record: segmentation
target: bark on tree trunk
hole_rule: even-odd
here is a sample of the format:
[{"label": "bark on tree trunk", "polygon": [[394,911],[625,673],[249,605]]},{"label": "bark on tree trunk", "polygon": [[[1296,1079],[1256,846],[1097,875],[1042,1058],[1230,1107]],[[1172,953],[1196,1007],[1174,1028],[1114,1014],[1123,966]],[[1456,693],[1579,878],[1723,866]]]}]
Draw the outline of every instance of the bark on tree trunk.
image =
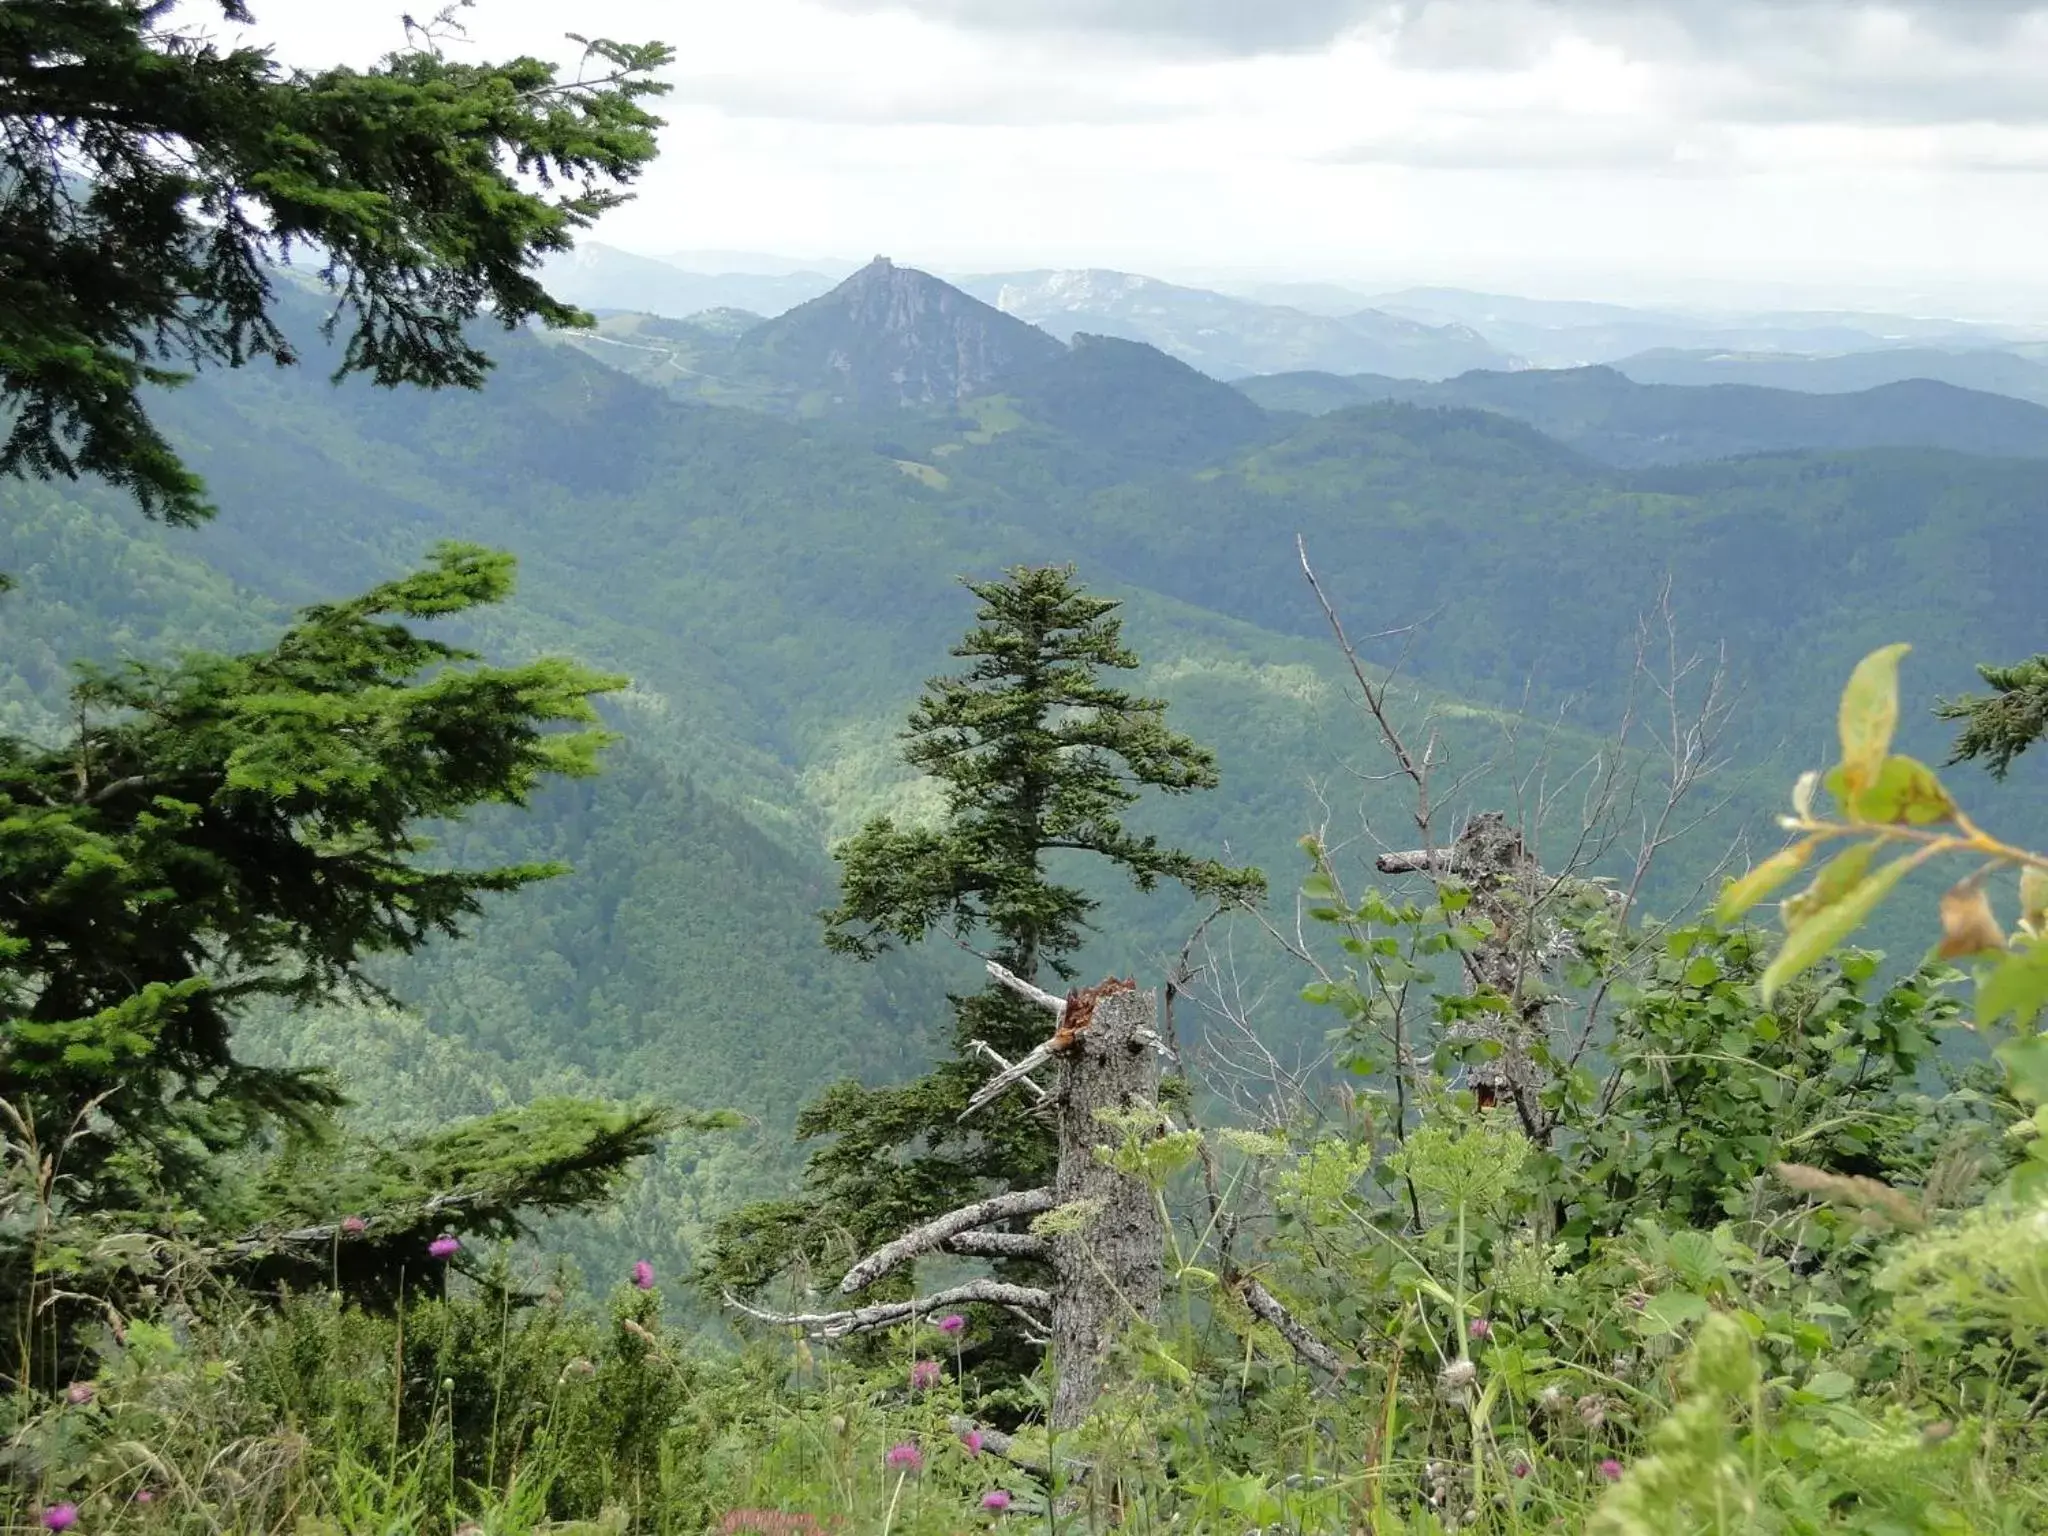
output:
[{"label": "bark on tree trunk", "polygon": [[1099,1110],[1156,1109],[1161,1076],[1153,992],[1133,987],[1099,996],[1085,1027],[1059,1055],[1057,1101],[1059,1160],[1054,1192],[1057,1207],[1085,1202],[1094,1214],[1078,1231],[1055,1235],[1051,1247],[1059,1282],[1053,1293],[1052,1346],[1058,1383],[1050,1416],[1055,1433],[1073,1429],[1086,1418],[1106,1382],[1105,1357],[1135,1316],[1150,1321],[1157,1315],[1163,1288],[1165,1238],[1154,1193],[1143,1180],[1120,1173],[1097,1156],[1096,1149],[1120,1146],[1123,1132],[1098,1120]]}]

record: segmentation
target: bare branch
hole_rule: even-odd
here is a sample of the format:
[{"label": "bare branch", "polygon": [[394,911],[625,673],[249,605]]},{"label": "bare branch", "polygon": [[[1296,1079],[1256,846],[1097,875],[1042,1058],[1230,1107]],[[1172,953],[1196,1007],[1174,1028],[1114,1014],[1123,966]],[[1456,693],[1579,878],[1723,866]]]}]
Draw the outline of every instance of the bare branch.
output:
[{"label": "bare branch", "polygon": [[[956,1121],[963,1122],[998,1097],[1014,1083],[1030,1081],[1028,1074],[1052,1059],[1052,1040],[1048,1039],[1014,1064],[1006,1065],[1001,1072],[975,1092]],[[1045,1092],[1034,1083],[1041,1099],[1046,1097]]]},{"label": "bare branch", "polygon": [[[976,1039],[968,1042],[967,1049],[988,1060],[997,1067],[1004,1076],[999,1079],[1006,1087],[1009,1082],[1019,1082],[1041,1103],[1049,1097],[1048,1091],[1035,1081],[1021,1074],[1016,1066],[984,1041]],[[971,1103],[968,1113],[978,1106]]]},{"label": "bare branch", "polygon": [[1332,1376],[1341,1376],[1345,1367],[1336,1352],[1301,1323],[1256,1279],[1246,1276],[1240,1280],[1239,1292],[1249,1309],[1278,1332],[1303,1361]]},{"label": "bare branch", "polygon": [[807,1314],[773,1313],[752,1307],[727,1292],[723,1298],[733,1309],[770,1325],[799,1327],[821,1338],[836,1338],[910,1321],[943,1308],[978,1302],[1001,1306],[1031,1316],[1048,1313],[1053,1305],[1051,1295],[1043,1289],[1009,1284],[989,1279],[981,1279],[908,1301],[883,1303],[843,1311]]},{"label": "bare branch", "polygon": [[1368,708],[1381,731],[1383,740],[1404,773],[1422,790],[1426,791],[1427,779],[1425,768],[1414,759],[1399,734],[1393,727],[1385,711],[1385,685],[1375,688],[1369,680],[1333,606],[1324,592],[1308,560],[1304,540],[1297,534],[1297,552],[1302,569],[1362,690]]},{"label": "bare branch", "polygon": [[997,983],[1051,1010],[1057,1020],[1064,1016],[1065,1000],[1050,993],[1019,977],[997,962],[991,960],[986,963],[987,974]]},{"label": "bare branch", "polygon": [[[1049,1470],[1044,1463],[1024,1453],[1013,1436],[981,1424],[963,1415],[954,1415],[949,1420],[949,1427],[957,1434],[964,1437],[971,1432],[977,1435],[980,1448],[1038,1477],[1046,1477]],[[1085,1471],[1089,1463],[1063,1456],[1061,1461],[1070,1468]]]},{"label": "bare branch", "polygon": [[941,1244],[946,1251],[960,1256],[1036,1260],[1045,1260],[1049,1255],[1049,1246],[1044,1238],[1031,1233],[994,1230],[976,1230],[957,1234]]},{"label": "bare branch", "polygon": [[1375,868],[1382,874],[1409,874],[1427,872],[1455,874],[1457,857],[1455,848],[1422,849],[1382,853],[1375,858]]},{"label": "bare branch", "polygon": [[839,1286],[843,1294],[853,1294],[921,1253],[932,1251],[956,1236],[1001,1221],[1042,1213],[1054,1208],[1054,1194],[1048,1187],[1002,1194],[952,1211],[899,1236],[850,1269]]}]

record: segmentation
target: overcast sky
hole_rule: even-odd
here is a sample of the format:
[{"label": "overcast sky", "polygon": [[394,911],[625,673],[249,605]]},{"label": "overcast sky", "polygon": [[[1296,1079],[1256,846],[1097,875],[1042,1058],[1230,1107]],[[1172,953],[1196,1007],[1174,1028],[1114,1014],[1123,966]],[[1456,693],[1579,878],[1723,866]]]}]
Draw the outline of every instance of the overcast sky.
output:
[{"label": "overcast sky", "polygon": [[[711,247],[862,259],[874,254],[955,270],[1100,265],[1194,279],[1264,275],[1387,285],[1436,282],[1585,298],[1755,296],[1843,306],[1914,300],[1949,313],[2048,312],[2048,0],[1365,0],[577,0],[482,0],[465,16],[478,51],[563,53],[563,28],[677,47],[662,160],[594,238],[650,254]],[[253,0],[257,35],[291,62],[366,61],[396,41],[402,0]]]}]

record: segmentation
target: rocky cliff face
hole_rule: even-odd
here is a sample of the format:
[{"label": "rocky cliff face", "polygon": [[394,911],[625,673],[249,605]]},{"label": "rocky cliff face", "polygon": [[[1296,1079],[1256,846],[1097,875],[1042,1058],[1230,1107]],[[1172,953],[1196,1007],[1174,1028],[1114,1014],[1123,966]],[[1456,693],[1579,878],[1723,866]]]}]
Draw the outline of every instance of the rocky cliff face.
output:
[{"label": "rocky cliff face", "polygon": [[740,344],[749,360],[796,384],[827,393],[835,404],[872,408],[945,406],[971,396],[999,391],[1004,380],[1046,363],[1066,350],[1055,338],[925,273],[878,258],[831,291],[750,332]]}]

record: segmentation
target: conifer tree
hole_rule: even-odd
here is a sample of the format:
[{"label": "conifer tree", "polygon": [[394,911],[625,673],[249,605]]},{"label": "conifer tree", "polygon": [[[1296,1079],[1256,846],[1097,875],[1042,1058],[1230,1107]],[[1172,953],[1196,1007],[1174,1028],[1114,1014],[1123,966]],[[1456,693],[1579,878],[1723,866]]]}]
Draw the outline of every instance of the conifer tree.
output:
[{"label": "conifer tree", "polygon": [[1982,759],[1995,778],[2005,779],[2016,757],[2048,735],[2048,653],[2008,666],[1980,665],[1979,674],[1994,691],[1988,695],[1969,695],[1941,702],[1936,711],[1941,718],[1963,722],[1949,761],[1958,762]]},{"label": "conifer tree", "polygon": [[[1069,568],[1017,567],[999,581],[966,583],[980,604],[976,625],[951,653],[969,663],[962,673],[931,680],[909,719],[904,757],[942,786],[946,811],[940,825],[916,828],[878,817],[837,850],[843,898],[825,917],[827,944],[860,960],[937,935],[954,938],[1026,979],[1057,990],[1068,980],[1097,902],[1083,888],[1053,877],[1048,858],[1089,854],[1149,892],[1165,879],[1206,897],[1246,899],[1264,889],[1259,873],[1196,857],[1126,828],[1121,817],[1149,788],[1177,796],[1216,785],[1212,754],[1165,724],[1165,704],[1112,687],[1104,676],[1140,664],[1122,642],[1116,601],[1088,595]],[[815,1260],[835,1234],[867,1247],[982,1195],[1047,1183],[1054,1153],[1051,1131],[1020,1094],[996,1101],[963,1126],[958,1117],[992,1068],[967,1048],[979,1039],[1013,1061],[1044,1041],[1046,1011],[993,984],[954,998],[950,1054],[921,1079],[882,1089],[842,1081],[800,1114],[799,1136],[832,1138],[809,1162],[807,1199],[750,1206],[721,1223],[711,1269],[725,1283],[755,1288],[800,1254]]]},{"label": "conifer tree", "polygon": [[368,964],[459,930],[489,892],[509,891],[558,872],[551,864],[468,869],[435,866],[421,828],[491,802],[521,803],[546,778],[592,774],[605,741],[592,700],[621,682],[552,657],[499,668],[397,621],[455,616],[510,592],[510,556],[448,544],[428,568],[348,601],[312,607],[269,650],[87,674],[77,690],[78,726],[71,739],[43,747],[0,737],[0,1101],[58,1136],[94,1105],[106,1126],[67,1153],[65,1175],[96,1204],[206,1196],[215,1178],[214,1154],[244,1145],[270,1125],[315,1122],[339,1097],[322,1075],[242,1061],[233,1049],[234,1020],[254,997],[306,1005],[345,991],[378,992]]},{"label": "conifer tree", "polygon": [[231,24],[254,20],[244,0],[7,0],[0,8],[0,474],[98,475],[127,489],[150,514],[188,523],[209,512],[201,484],[150,420],[143,392],[203,363],[294,362],[293,344],[272,318],[280,262],[293,257],[334,295],[328,329],[346,335],[341,371],[367,373],[381,384],[476,385],[488,361],[464,328],[482,314],[509,328],[535,317],[555,326],[587,318],[548,294],[532,269],[612,205],[655,153],[656,119],[644,102],[667,89],[652,76],[673,54],[665,45],[583,40],[585,70],[570,80],[540,58],[473,63],[447,48],[460,0],[423,25],[406,18],[403,45],[372,69],[287,70],[259,46],[224,47],[204,26],[207,8]]}]

